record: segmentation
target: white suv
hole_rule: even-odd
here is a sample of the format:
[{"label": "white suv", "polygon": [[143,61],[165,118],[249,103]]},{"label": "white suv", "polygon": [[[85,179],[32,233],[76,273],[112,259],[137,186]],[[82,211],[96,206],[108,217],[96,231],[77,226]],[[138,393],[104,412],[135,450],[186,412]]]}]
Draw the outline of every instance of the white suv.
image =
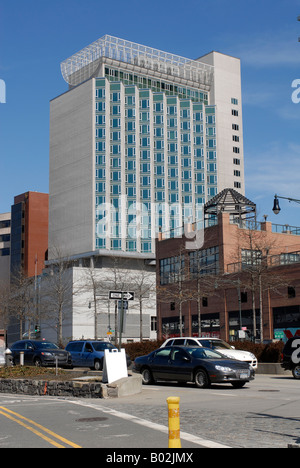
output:
[{"label": "white suv", "polygon": [[217,350],[221,354],[227,357],[241,361],[247,362],[252,366],[254,370],[257,370],[258,364],[257,359],[254,354],[247,351],[237,350],[224,341],[220,339],[216,338],[209,338],[187,337],[183,337],[181,338],[169,338],[163,343],[161,347],[170,346],[197,346],[209,348]]}]

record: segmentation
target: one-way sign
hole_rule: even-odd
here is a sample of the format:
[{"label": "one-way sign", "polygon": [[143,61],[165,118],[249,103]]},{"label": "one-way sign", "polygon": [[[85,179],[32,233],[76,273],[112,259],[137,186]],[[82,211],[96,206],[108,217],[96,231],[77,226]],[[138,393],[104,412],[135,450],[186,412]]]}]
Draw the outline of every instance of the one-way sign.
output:
[{"label": "one-way sign", "polygon": [[109,294],[109,299],[125,300],[129,301],[130,300],[134,300],[134,292],[130,292],[114,291],[110,291]]}]

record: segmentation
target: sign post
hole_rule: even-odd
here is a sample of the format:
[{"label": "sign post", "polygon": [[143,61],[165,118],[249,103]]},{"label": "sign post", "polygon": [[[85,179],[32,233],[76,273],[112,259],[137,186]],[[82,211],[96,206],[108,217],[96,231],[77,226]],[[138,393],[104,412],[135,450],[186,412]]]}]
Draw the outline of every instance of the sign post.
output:
[{"label": "sign post", "polygon": [[112,300],[119,300],[120,309],[119,312],[119,350],[121,350],[122,339],[122,335],[125,331],[125,318],[124,313],[128,308],[128,301],[133,301],[134,299],[134,292],[120,291],[109,291],[109,299]]}]

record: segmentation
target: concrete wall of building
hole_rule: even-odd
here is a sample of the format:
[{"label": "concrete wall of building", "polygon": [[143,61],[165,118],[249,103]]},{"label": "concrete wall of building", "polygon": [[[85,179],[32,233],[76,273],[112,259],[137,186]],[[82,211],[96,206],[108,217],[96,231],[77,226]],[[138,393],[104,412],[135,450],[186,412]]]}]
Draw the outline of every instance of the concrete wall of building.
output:
[{"label": "concrete wall of building", "polygon": [[[97,257],[97,267],[73,267],[64,272],[64,279],[60,287],[66,297],[63,308],[63,340],[65,344],[72,339],[94,339],[96,335],[98,339],[115,339],[115,330],[119,330],[118,317],[118,303],[114,300],[109,300],[109,291],[135,291],[135,299],[128,302],[129,308],[126,314],[126,325],[122,341],[140,341],[140,315],[139,290],[143,287],[142,300],[142,325],[143,339],[157,339],[156,330],[151,330],[151,320],[156,321],[155,266],[145,264],[144,260],[132,259],[128,260],[109,257]],[[57,306],[56,292],[58,284],[54,274],[43,275],[40,288],[41,337],[56,342],[57,340],[56,314]],[[94,295],[96,291],[97,329],[97,334],[95,334],[95,302]]]},{"label": "concrete wall of building", "polygon": [[50,168],[49,181],[50,185],[49,222],[49,258],[55,258],[58,249],[63,255],[71,255],[94,250],[95,224],[94,212],[95,208],[95,167],[94,156],[95,152],[94,115],[94,80],[91,80],[51,101],[50,112]]},{"label": "concrete wall of building", "polygon": [[115,337],[115,330],[119,330],[118,315],[121,306],[117,301],[109,299],[109,291],[130,291],[135,292],[135,299],[128,302],[128,309],[126,313],[126,326],[123,335],[123,341],[140,341],[140,314],[139,291],[143,282],[142,305],[142,329],[143,339],[156,339],[156,331],[151,329],[151,317],[156,318],[155,272],[153,267],[144,266],[141,262],[133,261],[127,262],[123,267],[119,264],[114,267],[112,258],[103,258],[102,267],[94,269],[86,268],[74,268],[73,323],[73,337],[77,339],[82,337],[89,338],[95,338],[95,306],[93,282],[97,283],[97,291],[96,307],[98,320],[97,335],[99,339],[111,339]]},{"label": "concrete wall of building", "polygon": [[[234,188],[241,193],[245,195],[244,169],[243,136],[242,102],[241,75],[240,59],[214,51],[198,59],[200,61],[214,66],[214,78],[213,85],[210,92],[210,104],[217,105],[217,143],[218,165],[218,193],[226,188],[230,187]],[[233,130],[232,124],[239,125],[239,130]],[[239,165],[233,163],[233,159],[240,159]],[[240,176],[234,176],[234,170],[240,171]],[[239,142],[233,141],[233,135],[239,138]],[[238,182],[242,185],[240,188],[234,185],[234,182]],[[234,147],[239,149],[239,153],[232,152]],[[237,100],[237,104],[232,104],[232,98]],[[237,111],[238,115],[232,115],[232,111]]]}]

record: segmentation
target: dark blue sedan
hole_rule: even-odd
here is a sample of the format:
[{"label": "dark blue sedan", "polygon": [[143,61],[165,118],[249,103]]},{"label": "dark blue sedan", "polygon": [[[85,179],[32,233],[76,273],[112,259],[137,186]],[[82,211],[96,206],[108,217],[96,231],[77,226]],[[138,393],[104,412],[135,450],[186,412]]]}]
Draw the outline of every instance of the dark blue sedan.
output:
[{"label": "dark blue sedan", "polygon": [[[103,367],[105,350],[117,350],[117,348],[109,342],[104,341],[90,340],[76,340],[68,343],[66,350],[71,354],[73,367],[88,367],[94,370],[99,371],[103,370]],[[127,360],[127,366],[129,367],[131,363],[130,359],[126,354]]]},{"label": "dark blue sedan", "polygon": [[216,351],[207,348],[191,347],[165,347],[157,350],[146,356],[136,358],[134,364],[133,371],[141,374],[145,385],[153,383],[158,380],[163,381],[194,382],[198,388],[206,388],[215,383],[230,383],[236,388],[241,388],[248,382],[254,379],[255,372],[251,365],[245,362],[235,360],[226,358]]}]

